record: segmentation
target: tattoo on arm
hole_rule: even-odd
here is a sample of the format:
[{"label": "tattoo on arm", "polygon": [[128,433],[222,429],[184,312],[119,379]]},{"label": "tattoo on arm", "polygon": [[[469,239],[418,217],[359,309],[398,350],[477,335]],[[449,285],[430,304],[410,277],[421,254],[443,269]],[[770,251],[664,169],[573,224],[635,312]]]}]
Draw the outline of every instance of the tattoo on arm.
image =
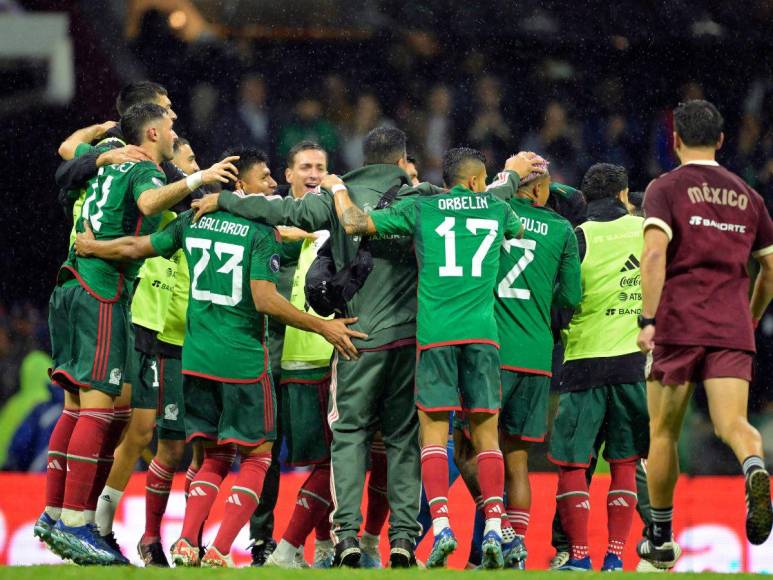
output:
[{"label": "tattoo on arm", "polygon": [[342,224],[347,232],[355,234],[363,234],[368,233],[368,216],[359,208],[353,205],[350,207],[345,209],[342,215]]}]

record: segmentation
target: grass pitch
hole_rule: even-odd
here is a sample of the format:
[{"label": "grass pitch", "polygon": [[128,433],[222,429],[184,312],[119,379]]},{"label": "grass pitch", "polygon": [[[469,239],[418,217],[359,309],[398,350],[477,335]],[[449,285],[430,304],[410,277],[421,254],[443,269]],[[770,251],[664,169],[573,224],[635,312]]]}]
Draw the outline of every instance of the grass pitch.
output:
[{"label": "grass pitch", "polygon": [[[250,578],[264,580],[408,580],[425,577],[437,580],[449,579],[460,580],[467,577],[473,580],[483,578],[504,578],[504,574],[532,578],[550,577],[558,579],[574,576],[585,578],[609,578],[600,572],[582,573],[536,571],[523,572],[439,570],[287,570],[272,568],[245,568],[225,570],[195,569],[154,569],[113,567],[109,568],[90,567],[86,569],[74,566],[61,565],[56,566],[0,567],[0,577],[4,580],[125,580],[204,580],[223,579],[246,580]],[[725,578],[753,578],[754,574],[737,574],[731,575],[715,573],[679,573],[679,580],[697,578],[703,580]],[[639,578],[646,577],[657,578],[663,575],[627,572],[615,574],[616,578],[622,575]]]}]

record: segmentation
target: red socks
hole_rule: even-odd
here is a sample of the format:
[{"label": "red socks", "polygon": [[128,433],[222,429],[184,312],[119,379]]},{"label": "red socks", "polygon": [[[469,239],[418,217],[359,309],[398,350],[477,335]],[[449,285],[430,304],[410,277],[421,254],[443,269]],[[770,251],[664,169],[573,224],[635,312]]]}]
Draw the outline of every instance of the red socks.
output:
[{"label": "red socks", "polygon": [[379,536],[389,513],[389,505],[387,497],[387,461],[385,447],[383,441],[373,442],[371,449],[371,471],[368,486],[368,497],[365,527],[365,532],[375,536]]},{"label": "red socks", "polygon": [[119,443],[124,430],[130,419],[131,415],[131,407],[126,406],[114,408],[112,421],[103,442],[96,474],[94,481],[89,494],[85,508],[87,510],[95,510],[99,496],[103,490],[113,464],[114,458],[114,452]]},{"label": "red socks", "polygon": [[[299,491],[294,511],[282,538],[296,548],[304,545],[307,537],[311,532],[321,521],[326,519],[331,505],[330,474],[330,468],[329,464],[315,466]],[[328,525],[328,535],[325,539],[329,540],[329,522]]]},{"label": "red socks", "polygon": [[321,518],[317,522],[315,529],[315,538],[317,542],[326,541],[331,541],[331,529],[332,525],[330,519],[330,517],[333,509],[332,500],[330,505]]},{"label": "red socks", "polygon": [[[257,506],[265,477],[272,460],[271,452],[253,454],[242,458],[239,473],[227,499],[224,517],[215,539],[213,545],[222,555],[229,553],[234,540],[241,529],[248,521]],[[191,494],[196,488],[192,486]]]},{"label": "red socks", "polygon": [[161,523],[168,501],[174,475],[174,471],[160,463],[157,459],[153,459],[148,469],[146,479],[146,526],[140,543],[148,544],[159,540]]},{"label": "red socks", "polygon": [[449,484],[447,448],[439,445],[426,445],[421,450],[421,463],[422,481],[429,504],[430,514],[433,519],[449,517],[448,504],[448,497]]},{"label": "red socks", "polygon": [[483,498],[483,509],[486,519],[501,519],[505,512],[502,495],[503,495],[505,480],[503,454],[498,450],[481,451],[477,456],[478,474],[479,484]]},{"label": "red socks", "polygon": [[588,487],[584,468],[560,467],[557,495],[557,507],[564,530],[570,542],[572,559],[580,559],[588,556],[588,525],[590,510]]},{"label": "red socks", "polygon": [[205,447],[205,455],[203,463],[194,480],[191,484],[184,519],[181,536],[193,545],[197,545],[200,532],[220,489],[220,484],[228,473],[236,453],[235,447],[229,445]]},{"label": "red socks", "polygon": [[66,477],[63,508],[80,512],[84,511],[97,472],[97,468],[102,447],[112,421],[113,408],[92,408],[90,409],[81,409],[67,449],[67,466],[68,472]]},{"label": "red socks", "polygon": [[507,508],[507,514],[509,521],[517,535],[524,537],[526,535],[530,518],[530,508],[519,508],[511,506]]},{"label": "red socks", "polygon": [[52,433],[49,441],[47,474],[46,479],[46,507],[58,509],[62,508],[64,496],[65,484],[67,472],[67,451],[71,437],[79,417],[79,410],[64,409]]},{"label": "red socks", "polygon": [[611,477],[610,487],[607,498],[608,526],[609,545],[607,551],[621,557],[633,520],[634,511],[637,503],[636,482],[636,460],[617,463],[610,463]]},{"label": "red socks", "polygon": [[184,492],[186,500],[187,500],[190,491],[190,487],[196,476],[201,466],[189,466],[186,472],[185,482],[184,487]]}]

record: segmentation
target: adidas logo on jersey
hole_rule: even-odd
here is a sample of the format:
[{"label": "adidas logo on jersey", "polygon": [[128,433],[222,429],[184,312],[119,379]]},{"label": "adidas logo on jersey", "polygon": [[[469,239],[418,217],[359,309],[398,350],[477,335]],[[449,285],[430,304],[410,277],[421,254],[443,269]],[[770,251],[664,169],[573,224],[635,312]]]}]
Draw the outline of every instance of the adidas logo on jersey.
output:
[{"label": "adidas logo on jersey", "polygon": [[619,272],[624,272],[637,269],[640,267],[640,263],[637,257],[632,254],[630,254],[623,267]]},{"label": "adidas logo on jersey", "polygon": [[628,507],[629,507],[629,504],[621,497],[619,497],[608,503],[609,506]]},{"label": "adidas logo on jersey", "polygon": [[230,495],[226,502],[226,503],[230,503],[238,506],[242,506],[242,504],[237,494],[236,495],[235,493]]},{"label": "adidas logo on jersey", "polygon": [[589,500],[584,500],[575,505],[575,508],[586,509],[590,510],[590,504]]}]

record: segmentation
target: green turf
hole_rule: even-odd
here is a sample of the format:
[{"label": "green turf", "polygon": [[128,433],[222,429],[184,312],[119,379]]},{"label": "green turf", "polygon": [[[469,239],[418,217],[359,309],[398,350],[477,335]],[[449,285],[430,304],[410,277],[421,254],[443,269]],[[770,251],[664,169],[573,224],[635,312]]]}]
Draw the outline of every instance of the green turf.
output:
[{"label": "green turf", "polygon": [[[0,576],[5,580],[41,580],[45,579],[68,580],[138,580],[147,579],[160,580],[184,578],[188,579],[239,578],[258,578],[262,580],[357,580],[364,579],[407,580],[429,576],[434,580],[445,578],[461,579],[467,577],[473,580],[483,577],[502,578],[505,572],[462,571],[454,570],[394,570],[367,571],[363,570],[282,570],[269,568],[255,569],[245,568],[234,570],[172,569],[118,568],[100,568],[92,567],[87,570],[73,566],[36,566],[32,567],[10,567],[0,568]],[[505,574],[537,578],[547,576],[558,579],[570,576],[580,576],[584,578],[608,578],[608,574],[535,571],[529,572],[509,572]],[[677,577],[681,580],[694,577],[703,580],[708,579],[753,577],[753,574],[736,574],[732,575],[713,573],[680,573]],[[663,577],[659,574],[622,573],[633,577]]]}]

